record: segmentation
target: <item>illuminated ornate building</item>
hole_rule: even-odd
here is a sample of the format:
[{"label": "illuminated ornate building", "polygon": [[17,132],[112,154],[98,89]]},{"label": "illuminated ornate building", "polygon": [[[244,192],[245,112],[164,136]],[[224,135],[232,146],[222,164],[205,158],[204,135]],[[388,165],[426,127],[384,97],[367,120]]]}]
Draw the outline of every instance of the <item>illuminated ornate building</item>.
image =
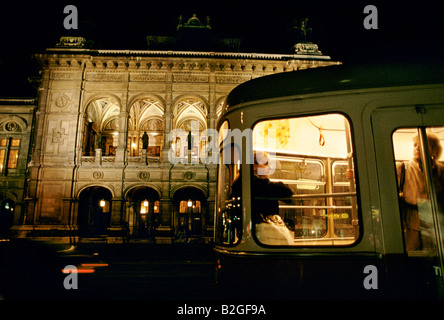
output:
[{"label": "illuminated ornate building", "polygon": [[26,214],[26,206],[25,202],[26,196],[25,192],[27,184],[27,164],[29,160],[29,151],[32,139],[32,133],[34,125],[35,99],[0,99],[0,235],[9,235],[10,230],[13,225],[17,226],[23,225]]},{"label": "illuminated ornate building", "polygon": [[[234,87],[250,79],[278,72],[286,72],[335,64],[328,56],[322,55],[314,44],[299,45],[295,54],[240,53],[235,50],[240,46],[237,39],[214,40],[208,18],[204,23],[194,16],[186,22],[180,18],[177,37],[148,37],[148,50],[101,50],[86,48],[85,39],[78,37],[62,37],[58,45],[34,56],[41,70],[36,101],[32,143],[29,160],[27,150],[31,135],[33,103],[17,106],[26,116],[10,115],[5,111],[0,115],[1,141],[6,138],[6,145],[0,145],[0,159],[3,153],[3,186],[6,178],[12,179],[14,171],[10,164],[16,154],[20,180],[16,183],[23,191],[16,191],[13,232],[22,237],[38,237],[68,241],[85,241],[92,238],[104,241],[149,241],[155,239],[159,242],[184,241],[188,238],[210,239],[213,234],[213,218],[216,177],[215,164],[206,164],[202,159],[206,157],[205,141],[195,138],[191,150],[191,163],[171,164],[168,155],[171,148],[178,152],[189,147],[181,141],[170,141],[169,135],[172,130],[179,129],[189,132],[193,122],[198,124],[198,130],[214,129],[225,98]],[[199,32],[200,44],[214,44],[199,52],[199,42],[188,47],[194,32]],[[8,123],[15,123],[16,133],[7,128]],[[22,137],[18,146],[14,136]]]}]

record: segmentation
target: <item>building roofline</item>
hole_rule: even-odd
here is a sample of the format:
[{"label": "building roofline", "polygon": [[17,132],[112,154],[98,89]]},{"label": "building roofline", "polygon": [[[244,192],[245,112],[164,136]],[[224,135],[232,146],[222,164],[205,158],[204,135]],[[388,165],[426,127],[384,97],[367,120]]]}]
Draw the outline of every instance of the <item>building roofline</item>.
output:
[{"label": "building roofline", "polygon": [[310,54],[284,54],[262,53],[251,53],[229,52],[216,52],[194,51],[184,51],[162,50],[110,50],[112,49],[102,50],[79,48],[65,48],[61,47],[59,48],[50,48],[46,49],[46,53],[86,54],[90,55],[113,56],[143,56],[166,57],[190,57],[213,58],[223,58],[246,59],[271,60],[322,60],[327,61],[332,60],[330,56]]}]

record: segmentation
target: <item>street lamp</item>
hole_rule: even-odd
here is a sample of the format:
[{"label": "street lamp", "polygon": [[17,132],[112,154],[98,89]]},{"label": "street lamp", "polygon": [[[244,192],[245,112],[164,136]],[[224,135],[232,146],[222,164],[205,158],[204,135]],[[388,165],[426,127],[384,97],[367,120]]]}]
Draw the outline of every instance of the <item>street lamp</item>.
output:
[{"label": "street lamp", "polygon": [[192,207],[192,201],[190,198],[187,203],[188,208],[189,207]]},{"label": "street lamp", "polygon": [[106,203],[105,204],[105,200],[103,199],[99,201],[99,203],[100,207],[104,208]]}]

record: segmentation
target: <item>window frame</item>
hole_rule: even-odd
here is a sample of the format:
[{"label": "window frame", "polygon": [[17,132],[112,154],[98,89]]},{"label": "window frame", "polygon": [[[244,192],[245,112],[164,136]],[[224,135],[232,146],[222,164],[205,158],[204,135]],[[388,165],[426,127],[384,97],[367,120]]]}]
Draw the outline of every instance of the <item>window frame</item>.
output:
[{"label": "window frame", "polygon": [[[435,185],[431,160],[430,159],[430,150],[427,138],[427,129],[434,128],[444,128],[444,125],[423,125],[405,125],[396,127],[391,133],[390,139],[393,156],[393,160],[396,182],[399,189],[397,170],[397,163],[405,163],[411,160],[396,159],[396,154],[394,137],[398,130],[413,130],[417,132],[407,133],[409,134],[416,135],[419,143],[420,156],[423,163],[425,159],[425,170],[422,175],[428,198],[423,200],[430,201],[431,216],[433,221],[432,232],[433,230],[434,249],[424,248],[413,250],[407,250],[407,244],[406,235],[403,231],[405,228],[402,221],[402,217],[403,213],[400,204],[398,205],[399,215],[401,222],[401,230],[404,252],[408,257],[425,256],[435,257],[431,255],[434,252],[437,256],[442,255],[442,249],[439,243],[438,244],[440,237],[436,235],[441,233],[440,227],[440,222],[438,218],[439,214],[439,207],[437,199],[437,193],[435,189]],[[421,244],[424,236],[421,232],[422,227],[420,227],[419,235]],[[443,160],[437,160],[443,165]]]},{"label": "window frame", "polygon": [[[230,141],[227,144],[226,139],[231,136],[228,134],[224,136],[221,130],[231,130],[229,121],[226,119],[220,126],[218,131],[219,137],[219,162],[217,170],[216,193],[215,214],[216,214],[215,221],[215,228],[214,233],[215,237],[215,243],[222,246],[229,247],[233,247],[237,246],[240,242],[243,236],[244,220],[241,213],[239,222],[240,228],[238,229],[237,240],[232,243],[221,241],[219,240],[223,240],[224,227],[219,223],[222,223],[224,209],[220,205],[221,198],[219,194],[222,192],[220,187],[221,179],[221,172],[222,170],[226,171],[228,166],[232,165],[234,169],[235,164],[225,164],[223,160],[224,158],[224,149],[236,147],[238,150],[239,155],[242,155],[242,147],[235,144]],[[230,183],[230,195],[232,191],[232,185],[236,179],[231,180],[231,177],[229,177]],[[239,204],[242,209],[243,203],[243,198],[242,196]],[[229,173],[227,174],[231,175],[230,169],[228,168]],[[238,171],[239,175],[241,171],[239,167]],[[242,167],[242,163],[240,163],[240,167]],[[220,233],[222,236],[220,237]],[[217,211],[222,210],[219,212]],[[242,187],[241,190],[242,193]]]},{"label": "window frame", "polygon": [[[0,144],[0,150],[4,151],[2,162],[0,164],[0,174],[6,175],[10,171],[15,172],[18,168],[19,164],[20,152],[22,141],[21,137],[5,136],[0,137],[0,141],[5,140],[6,141],[5,145]],[[14,145],[13,141],[18,141],[18,145]],[[15,156],[15,159],[11,160],[13,158],[10,158]],[[17,154],[13,155],[13,152]],[[9,166],[12,164],[14,166]]]},{"label": "window frame", "polygon": [[[358,221],[352,222],[355,226],[355,233],[353,243],[341,244],[329,244],[320,244],[310,245],[306,244],[300,245],[274,245],[263,243],[258,239],[256,225],[252,222],[252,234],[255,241],[260,247],[275,249],[284,248],[288,249],[311,248],[345,248],[357,246],[361,241],[364,232],[363,227],[362,208],[360,198],[356,151],[353,126],[353,123],[348,115],[341,111],[331,110],[333,111],[315,114],[308,114],[284,116],[276,116],[258,119],[251,125],[252,131],[252,145],[254,145],[254,129],[256,125],[264,121],[268,121],[288,119],[307,118],[319,116],[334,115],[339,115],[346,119],[349,127],[349,136],[346,135],[346,139],[349,139],[353,157],[352,158],[352,165],[354,172],[354,196],[356,200],[356,220]],[[250,184],[252,183],[253,175],[253,165],[250,163]],[[331,158],[334,159],[330,165],[332,170],[333,163],[338,160],[343,161],[347,161],[347,159]],[[254,209],[253,198],[250,195],[250,208]],[[325,174],[327,164],[320,161]],[[307,155],[307,159],[316,160],[313,155]],[[333,224],[333,233],[335,233],[335,229]],[[326,157],[320,156],[321,159]],[[328,234],[328,226],[326,229]],[[318,238],[318,240],[322,240],[322,238]]]}]

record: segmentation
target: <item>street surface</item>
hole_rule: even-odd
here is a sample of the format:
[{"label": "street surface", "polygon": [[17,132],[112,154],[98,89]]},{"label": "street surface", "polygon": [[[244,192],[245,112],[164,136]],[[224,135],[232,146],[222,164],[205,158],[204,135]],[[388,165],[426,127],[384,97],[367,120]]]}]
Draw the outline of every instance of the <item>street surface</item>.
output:
[{"label": "street surface", "polygon": [[[5,299],[56,299],[69,300],[73,299],[90,300],[130,299],[145,300],[187,300],[218,299],[220,294],[215,283],[215,256],[211,246],[202,244],[152,244],[142,243],[120,244],[82,244],[73,247],[48,245],[29,241],[11,241],[0,242],[0,298]],[[73,266],[77,268],[77,274],[63,273],[65,266]],[[76,283],[77,290],[73,288],[74,276]]]},{"label": "street surface", "polygon": [[129,244],[125,245],[86,246],[66,255],[65,260],[67,264],[93,266],[94,273],[78,273],[78,289],[67,290],[66,298],[95,299],[121,299],[166,300],[172,299],[176,300],[203,299],[217,299],[217,292],[215,282],[215,256],[210,246],[195,244],[156,245],[146,244]]}]

